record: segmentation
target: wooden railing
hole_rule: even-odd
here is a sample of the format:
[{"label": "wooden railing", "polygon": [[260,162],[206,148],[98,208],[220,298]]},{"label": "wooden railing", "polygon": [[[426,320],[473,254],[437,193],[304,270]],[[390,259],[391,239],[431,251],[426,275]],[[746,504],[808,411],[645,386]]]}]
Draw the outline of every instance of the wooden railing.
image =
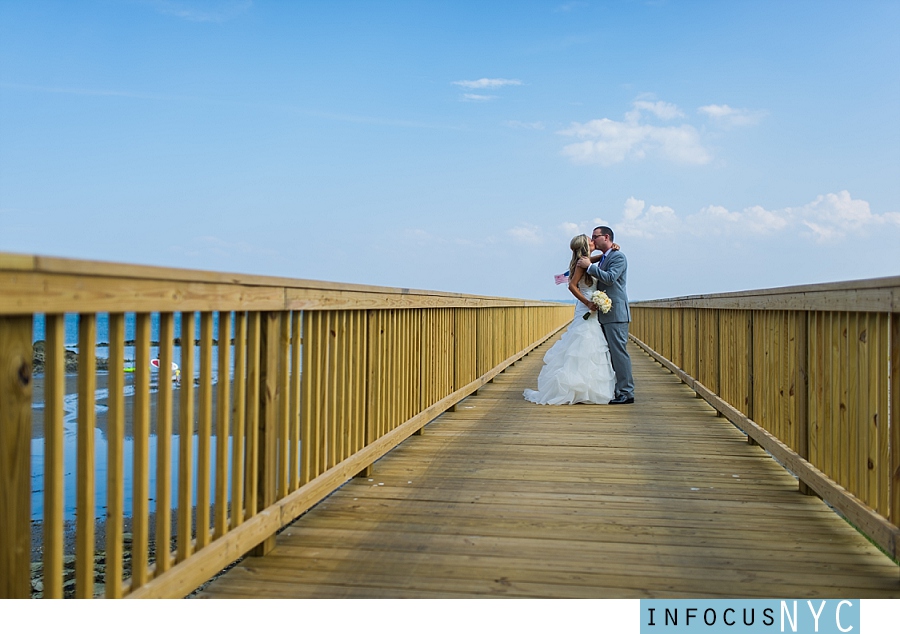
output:
[{"label": "wooden railing", "polygon": [[900,276],[880,279],[669,299],[634,303],[632,333],[638,343],[676,374],[796,475],[804,492],[812,489],[897,560],[900,549],[900,319]]},{"label": "wooden railing", "polygon": [[[487,382],[570,321],[572,306],[552,303],[433,292],[0,254],[0,597],[31,597],[31,486],[30,443],[33,406],[43,406],[44,453],[42,532],[42,597],[63,597],[68,557],[64,544],[64,470],[78,472],[74,559],[74,596],[87,598],[100,593],[95,583],[96,492],[95,465],[101,456],[107,463],[103,590],[105,597],[182,597],[245,553],[263,554],[273,546],[275,533],[352,477],[367,473],[374,461]],[[77,464],[64,464],[65,314],[78,314],[77,419]],[[105,415],[106,456],[95,451],[97,375],[95,354],[98,314],[109,326],[108,390]],[[42,315],[46,332],[43,404],[32,403],[33,325]],[[133,396],[125,393],[125,354],[133,349]],[[125,497],[132,499],[130,546],[124,535]],[[169,380],[168,371],[174,359],[180,362],[181,386]],[[125,491],[124,463],[132,458],[131,491]],[[134,322],[134,342],[125,343],[125,321]],[[131,432],[133,452],[125,452],[126,430]],[[155,349],[162,371],[150,372]],[[151,325],[158,327],[158,341],[151,341]]]}]

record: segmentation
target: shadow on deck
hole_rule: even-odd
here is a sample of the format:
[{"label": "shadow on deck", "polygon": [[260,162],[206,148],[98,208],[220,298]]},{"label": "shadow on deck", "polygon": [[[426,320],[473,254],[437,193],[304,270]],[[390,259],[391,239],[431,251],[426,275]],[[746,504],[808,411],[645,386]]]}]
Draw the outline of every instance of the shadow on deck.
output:
[{"label": "shadow on deck", "polygon": [[681,382],[636,347],[631,346],[638,401],[634,406],[537,406],[522,400],[522,389],[535,386],[543,354],[554,338],[449,412],[376,463],[373,477],[352,480],[278,535],[276,548],[264,558],[247,558],[207,586],[198,596],[209,598],[492,597],[619,598],[660,597],[809,597],[900,598],[900,576],[896,565],[817,498],[799,494],[796,480]]}]

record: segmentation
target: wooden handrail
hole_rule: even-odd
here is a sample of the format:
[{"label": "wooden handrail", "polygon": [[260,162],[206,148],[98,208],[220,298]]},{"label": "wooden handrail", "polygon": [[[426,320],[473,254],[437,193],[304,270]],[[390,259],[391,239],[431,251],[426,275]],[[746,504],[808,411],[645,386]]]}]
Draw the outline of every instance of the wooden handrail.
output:
[{"label": "wooden handrail", "polygon": [[[72,312],[111,312],[119,310],[139,311],[234,310],[241,308],[256,310],[322,310],[355,309],[530,306],[546,305],[546,302],[413,289],[191,270],[0,253],[0,315]],[[37,288],[43,289],[39,295],[33,291]]]},{"label": "wooden handrail", "polygon": [[799,478],[801,492],[817,492],[895,559],[900,555],[900,276],[876,279],[634,302],[632,335],[638,343],[770,453]]},{"label": "wooden handrail", "polygon": [[[572,305],[474,295],[128,265],[0,253],[0,598],[32,596],[29,550],[31,523],[29,439],[32,413],[32,326],[36,315],[44,318],[46,331],[43,418],[45,436],[43,597],[62,597],[69,589],[64,574],[63,519],[63,469],[64,401],[66,396],[64,314],[79,314],[77,422],[67,433],[77,431],[78,519],[74,573],[75,595],[94,596],[94,486],[108,486],[105,597],[181,597],[244,553],[265,554],[279,530],[354,475],[368,472],[375,461],[571,321]],[[109,313],[109,408],[99,412],[93,405],[98,389],[94,355],[98,321]],[[135,315],[133,396],[126,395],[121,366],[126,356],[125,325]],[[134,481],[124,488],[123,455],[126,432],[133,435]],[[132,499],[132,542],[125,545],[122,521],[124,495]],[[94,441],[95,418],[106,420],[105,449]],[[180,364],[181,387],[171,387],[168,372],[173,360]],[[109,480],[95,479],[96,459],[108,461]],[[158,356],[157,388],[152,390],[149,360]],[[123,412],[133,412],[132,431],[123,431]],[[156,521],[152,522],[147,499],[157,500]],[[151,335],[152,320],[158,320],[159,335]],[[182,338],[175,341],[179,312]],[[156,460],[149,452],[156,436]],[[131,578],[124,576],[128,556]]]},{"label": "wooden handrail", "polygon": [[631,302],[631,306],[664,308],[700,308],[739,309],[848,311],[861,312],[900,312],[900,276],[853,281],[816,284],[703,295],[696,295],[636,302]]}]

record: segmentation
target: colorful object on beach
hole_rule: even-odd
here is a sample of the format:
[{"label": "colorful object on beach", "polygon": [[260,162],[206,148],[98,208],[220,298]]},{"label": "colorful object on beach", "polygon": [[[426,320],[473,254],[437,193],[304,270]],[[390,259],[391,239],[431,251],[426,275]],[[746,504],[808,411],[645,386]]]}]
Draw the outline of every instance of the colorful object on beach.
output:
[{"label": "colorful object on beach", "polygon": [[555,284],[559,285],[568,283],[569,272],[567,270],[565,273],[556,275],[554,276]]},{"label": "colorful object on beach", "polygon": [[[179,367],[176,363],[172,362],[171,364],[172,368],[172,380],[180,383],[180,375],[181,373]],[[150,363],[151,367],[158,370],[160,367],[160,359],[152,359]]]}]

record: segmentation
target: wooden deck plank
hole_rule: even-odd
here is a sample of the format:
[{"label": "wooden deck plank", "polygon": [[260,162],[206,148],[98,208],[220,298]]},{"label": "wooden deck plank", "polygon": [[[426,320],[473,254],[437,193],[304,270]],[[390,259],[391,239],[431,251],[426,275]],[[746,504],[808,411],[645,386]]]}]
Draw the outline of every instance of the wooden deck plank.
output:
[{"label": "wooden deck plank", "polygon": [[275,549],[264,558],[247,558],[200,593],[207,598],[492,597],[817,597],[838,596],[900,598],[898,567],[817,498],[799,494],[796,479],[675,378],[637,349],[632,349],[638,400],[634,406],[536,406],[523,400],[520,392],[535,384],[544,350],[553,340],[432,423],[424,435],[412,437],[375,464],[372,477],[354,479],[278,535]]},{"label": "wooden deck plank", "polygon": [[[538,567],[529,560],[484,556],[468,559],[456,553],[439,557],[423,557],[417,553],[391,557],[390,561],[366,559],[359,561],[311,559],[300,566],[296,565],[297,554],[288,550],[288,556],[274,557],[263,565],[251,563],[241,569],[234,578],[315,586],[320,583],[375,587],[392,586],[410,588],[444,587],[484,594],[497,592],[495,584],[502,578],[517,584],[565,587],[555,589],[570,592],[576,596],[598,598],[617,586],[642,594],[646,589],[690,591],[708,596],[730,595],[723,586],[749,586],[749,592],[758,596],[770,596],[774,589],[779,596],[795,596],[813,583],[820,596],[831,596],[835,588],[855,587],[872,590],[864,576],[852,577],[841,571],[811,571],[802,576],[795,575],[792,570],[769,571],[749,570],[734,565],[726,568],[693,568],[680,565],[661,566],[629,562],[613,565],[600,563],[586,568],[582,562],[572,561],[557,565]],[[568,587],[576,584],[584,587],[577,590]],[[714,577],[709,574],[712,569],[718,571]]]}]

